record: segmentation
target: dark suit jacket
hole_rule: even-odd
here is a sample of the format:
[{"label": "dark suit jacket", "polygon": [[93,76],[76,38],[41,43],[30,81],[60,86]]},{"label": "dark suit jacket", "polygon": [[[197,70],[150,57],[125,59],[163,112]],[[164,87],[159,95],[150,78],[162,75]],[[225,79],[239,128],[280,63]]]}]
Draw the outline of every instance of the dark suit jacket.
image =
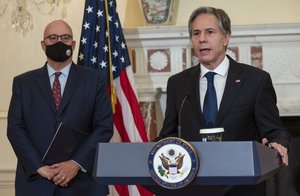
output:
[{"label": "dark suit jacket", "polygon": [[[223,141],[241,141],[254,140],[260,141],[265,136],[270,142],[277,142],[288,148],[289,137],[280,119],[278,110],[276,104],[276,96],[270,76],[267,72],[257,68],[236,62],[228,56],[230,63],[228,75],[223,96],[217,116],[216,127],[223,127],[225,131],[223,135]],[[205,125],[200,104],[199,86],[200,70],[200,66],[198,65],[181,72],[169,78],[167,86],[167,100],[165,116],[163,127],[160,133],[160,138],[168,136],[177,136],[177,129],[179,118],[179,114],[180,106],[185,95],[188,94],[189,97],[183,105],[181,117],[182,133],[182,137],[189,141],[199,141],[202,139],[199,133],[200,128],[205,128]]]},{"label": "dark suit jacket", "polygon": [[[22,195],[26,196],[30,195],[49,196],[59,189],[61,195],[79,196],[84,195],[104,195],[108,188],[104,186],[99,186],[91,176],[93,167],[96,146],[98,142],[108,142],[112,136],[113,132],[113,124],[111,107],[107,91],[106,78],[97,71],[85,68],[72,64],[59,109],[60,110],[56,111],[46,65],[39,69],[28,72],[14,78],[12,97],[8,114],[8,125],[7,134],[18,159],[16,177],[16,195]],[[57,125],[62,122],[76,129],[86,132],[88,136],[79,146],[73,156],[72,159],[81,165],[87,172],[80,171],[73,181],[70,183],[68,188],[61,188],[56,186],[51,182],[40,176],[36,172],[39,167],[43,166],[42,157],[46,150],[55,132]]]}]

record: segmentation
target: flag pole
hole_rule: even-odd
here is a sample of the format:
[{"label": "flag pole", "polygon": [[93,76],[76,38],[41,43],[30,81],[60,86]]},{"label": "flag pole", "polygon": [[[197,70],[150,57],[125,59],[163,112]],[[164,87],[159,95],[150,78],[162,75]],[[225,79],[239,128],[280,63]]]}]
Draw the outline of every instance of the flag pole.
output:
[{"label": "flag pole", "polygon": [[116,95],[116,93],[114,85],[114,81],[112,69],[112,65],[111,50],[110,33],[110,29],[108,8],[108,4],[107,0],[105,0],[105,4],[106,22],[107,31],[108,41],[108,51],[109,65],[110,83],[110,88],[111,92],[110,93],[112,109],[113,113],[115,113],[115,106],[117,102]]}]

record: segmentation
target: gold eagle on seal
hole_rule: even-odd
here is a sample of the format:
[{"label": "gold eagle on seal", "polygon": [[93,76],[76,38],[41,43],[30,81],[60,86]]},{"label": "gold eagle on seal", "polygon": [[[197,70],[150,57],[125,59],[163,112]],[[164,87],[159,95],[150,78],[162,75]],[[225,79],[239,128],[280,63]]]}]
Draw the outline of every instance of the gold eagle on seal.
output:
[{"label": "gold eagle on seal", "polygon": [[168,171],[168,174],[175,174],[179,173],[179,169],[181,169],[183,165],[183,160],[185,155],[180,153],[173,159],[166,157],[163,153],[158,157],[161,159],[163,167]]}]

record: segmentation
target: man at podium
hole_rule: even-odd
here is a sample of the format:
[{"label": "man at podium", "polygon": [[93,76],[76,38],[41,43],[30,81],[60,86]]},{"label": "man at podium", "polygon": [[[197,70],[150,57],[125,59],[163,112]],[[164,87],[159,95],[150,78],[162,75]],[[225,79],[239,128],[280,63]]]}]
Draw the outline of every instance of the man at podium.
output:
[{"label": "man at podium", "polygon": [[[279,113],[276,103],[276,96],[270,75],[265,71],[255,67],[237,62],[226,53],[231,34],[231,28],[230,19],[226,13],[221,9],[210,7],[200,7],[191,14],[188,25],[189,33],[193,47],[193,51],[199,59],[199,63],[192,67],[170,77],[167,86],[167,99],[165,117],[162,130],[156,141],[162,138],[170,136],[178,136],[188,141],[202,141],[202,137],[199,133],[199,129],[224,127],[224,132],[222,136],[222,141],[259,141],[277,150],[281,157],[283,165],[288,165],[288,152],[289,136],[280,119]],[[264,195],[264,183],[253,186],[236,186],[229,190],[225,195],[256,195]]]}]

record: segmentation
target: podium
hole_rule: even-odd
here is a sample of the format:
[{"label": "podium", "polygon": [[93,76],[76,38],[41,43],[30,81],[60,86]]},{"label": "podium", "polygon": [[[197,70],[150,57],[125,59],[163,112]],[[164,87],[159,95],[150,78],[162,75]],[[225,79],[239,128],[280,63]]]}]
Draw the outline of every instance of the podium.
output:
[{"label": "podium", "polygon": [[251,141],[243,142],[190,142],[199,156],[199,170],[197,175],[192,183],[182,189],[172,190],[166,189],[161,187],[154,182],[149,172],[148,163],[148,156],[155,143],[151,142],[147,143],[99,143],[97,147],[94,170],[93,175],[100,184],[111,185],[119,184],[128,185],[143,185],[150,191],[158,195],[184,195],[182,194],[192,195],[197,192],[197,195],[221,195],[226,192],[229,188],[235,185],[255,185],[265,180],[278,172],[281,166],[281,160],[276,151],[257,142]]}]

